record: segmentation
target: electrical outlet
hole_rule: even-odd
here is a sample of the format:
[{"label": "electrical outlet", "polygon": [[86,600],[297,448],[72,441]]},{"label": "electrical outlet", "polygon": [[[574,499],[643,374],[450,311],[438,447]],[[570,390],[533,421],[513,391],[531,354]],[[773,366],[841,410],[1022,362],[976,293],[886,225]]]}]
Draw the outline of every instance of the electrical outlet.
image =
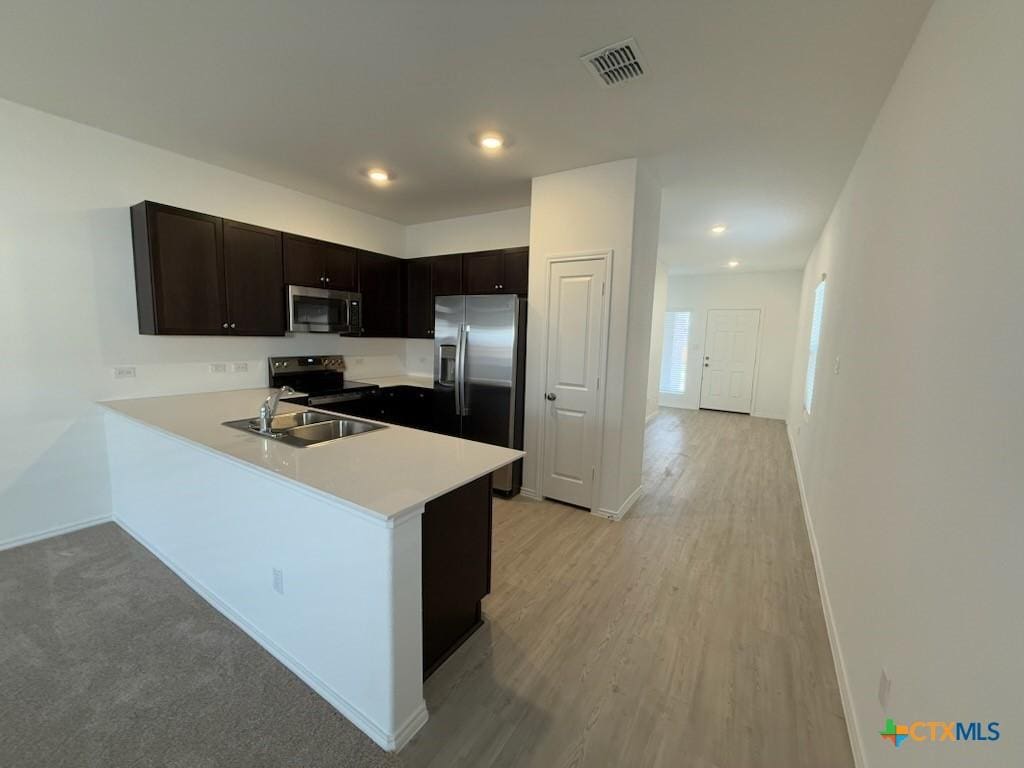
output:
[{"label": "electrical outlet", "polygon": [[232,364],[232,371],[236,373],[248,372],[248,362],[236,362]]},{"label": "electrical outlet", "polygon": [[273,590],[282,595],[284,594],[283,574],[283,570],[277,568],[273,568]]},{"label": "electrical outlet", "polygon": [[881,670],[878,691],[878,699],[883,712],[887,710],[889,700],[892,686],[892,682],[884,666]]},{"label": "electrical outlet", "polygon": [[133,366],[119,366],[113,368],[113,377],[116,379],[121,379],[136,378],[136,368]]},{"label": "electrical outlet", "polygon": [[840,371],[841,360],[839,354],[835,358],[833,368],[834,374],[839,375]]},{"label": "electrical outlet", "polygon": [[364,358],[360,357],[357,357],[353,359],[353,364],[356,365],[362,365],[364,362]]},{"label": "electrical outlet", "polygon": [[212,363],[209,367],[210,372],[216,374],[227,373],[227,363]]}]

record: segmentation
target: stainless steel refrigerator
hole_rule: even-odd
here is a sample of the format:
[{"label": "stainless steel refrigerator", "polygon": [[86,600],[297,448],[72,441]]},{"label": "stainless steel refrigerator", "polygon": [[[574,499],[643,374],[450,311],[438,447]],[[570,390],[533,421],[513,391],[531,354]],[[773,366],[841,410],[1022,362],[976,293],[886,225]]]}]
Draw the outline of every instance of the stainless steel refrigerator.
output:
[{"label": "stainless steel refrigerator", "polygon": [[[444,433],[491,444],[522,449],[526,301],[514,295],[460,295],[435,298],[434,415],[435,428]],[[494,473],[494,489],[509,494],[518,494],[521,483],[521,460]]]}]

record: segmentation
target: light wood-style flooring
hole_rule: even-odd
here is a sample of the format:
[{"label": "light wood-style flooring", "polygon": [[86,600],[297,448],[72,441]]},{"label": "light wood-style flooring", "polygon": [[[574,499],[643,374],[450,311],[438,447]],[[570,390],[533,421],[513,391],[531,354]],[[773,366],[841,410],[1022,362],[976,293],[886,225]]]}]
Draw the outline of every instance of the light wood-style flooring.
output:
[{"label": "light wood-style flooring", "polygon": [[621,523],[606,521],[565,505],[521,499],[495,502],[493,592],[484,602],[486,624],[424,686],[431,720],[398,758],[410,768],[514,766],[671,766],[675,768],[846,768],[853,765],[791,456],[782,422],[724,413],[664,409],[647,427],[643,496]]}]

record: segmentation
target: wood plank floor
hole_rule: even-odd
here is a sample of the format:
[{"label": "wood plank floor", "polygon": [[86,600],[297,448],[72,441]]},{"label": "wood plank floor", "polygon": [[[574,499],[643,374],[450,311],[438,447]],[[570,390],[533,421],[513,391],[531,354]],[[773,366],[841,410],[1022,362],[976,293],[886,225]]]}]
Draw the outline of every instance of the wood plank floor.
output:
[{"label": "wood plank floor", "polygon": [[484,601],[486,624],[428,681],[425,690],[431,720],[398,758],[409,768],[511,766],[663,766],[703,768],[845,768],[853,765],[784,423],[724,413],[664,409],[647,427],[643,496],[622,523],[609,522],[564,505],[520,499],[496,502],[493,594]]}]

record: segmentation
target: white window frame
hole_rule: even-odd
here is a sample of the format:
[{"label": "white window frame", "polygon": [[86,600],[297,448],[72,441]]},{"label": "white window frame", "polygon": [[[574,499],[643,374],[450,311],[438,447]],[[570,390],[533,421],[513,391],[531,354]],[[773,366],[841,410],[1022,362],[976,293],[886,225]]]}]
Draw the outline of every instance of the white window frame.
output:
[{"label": "white window frame", "polygon": [[808,356],[803,399],[803,406],[805,415],[809,416],[812,411],[818,359],[821,343],[821,334],[823,322],[824,305],[826,296],[826,275],[822,274],[821,279],[815,287],[808,346]]},{"label": "white window frame", "polygon": [[[662,341],[662,357],[659,368],[659,393],[672,396],[684,396],[688,390],[689,366],[688,354],[693,328],[693,320],[694,314],[692,310],[684,308],[682,309],[673,309],[665,311],[663,320],[665,335]],[[666,358],[671,353],[673,337],[668,335],[669,316],[687,314],[687,321],[686,360],[684,364],[681,390],[664,389],[665,370]]]}]

